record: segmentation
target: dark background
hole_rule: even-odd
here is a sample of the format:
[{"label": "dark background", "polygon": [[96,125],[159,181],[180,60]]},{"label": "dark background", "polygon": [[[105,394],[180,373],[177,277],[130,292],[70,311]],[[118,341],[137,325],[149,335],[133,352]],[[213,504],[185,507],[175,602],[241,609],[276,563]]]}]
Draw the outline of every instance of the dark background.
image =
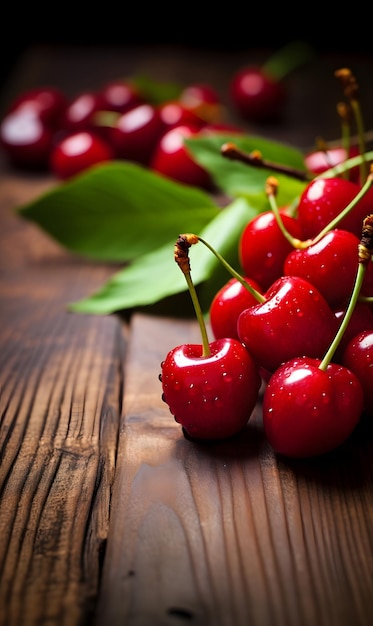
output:
[{"label": "dark background", "polygon": [[274,7],[263,2],[257,6],[247,2],[243,5],[234,3],[216,4],[197,3],[149,4],[137,2],[127,3],[84,3],[76,2],[56,2],[39,7],[32,3],[25,5],[13,2],[2,7],[0,65],[0,79],[4,80],[27,48],[35,44],[74,44],[102,46],[151,45],[172,45],[205,49],[230,51],[258,49],[275,50],[290,41],[302,40],[310,44],[318,52],[324,53],[346,51],[366,55],[373,55],[373,41],[372,10],[365,11],[349,5],[345,10],[325,5],[282,5]]}]

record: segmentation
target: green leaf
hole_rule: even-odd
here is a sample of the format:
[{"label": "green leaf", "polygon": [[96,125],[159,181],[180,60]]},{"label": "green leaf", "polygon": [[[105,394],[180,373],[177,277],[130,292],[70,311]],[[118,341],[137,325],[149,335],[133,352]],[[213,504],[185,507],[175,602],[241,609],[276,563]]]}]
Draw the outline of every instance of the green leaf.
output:
[{"label": "green leaf", "polygon": [[97,166],[48,192],[34,201],[16,210],[22,217],[35,223],[67,249],[93,259],[118,262],[129,261],[158,248],[179,233],[188,230],[199,231],[221,211],[209,195],[201,190],[172,181],[134,163],[114,161]]},{"label": "green leaf", "polygon": [[[117,273],[97,292],[91,296],[70,305],[69,309],[76,312],[103,315],[156,303],[167,297],[187,290],[187,284],[184,276],[174,260],[173,254],[174,246],[180,231],[176,231],[172,241],[157,250],[142,256],[125,268]],[[238,268],[238,243],[243,227],[257,212],[256,208],[249,205],[244,199],[238,199],[222,210],[201,232],[196,232],[188,228],[185,232],[194,232],[215,248],[233,267]],[[195,285],[200,285],[199,294],[202,307],[206,312],[216,291],[232,277],[205,245],[199,242],[190,248],[191,275]],[[171,316],[174,312],[169,307],[168,312]]]},{"label": "green leaf", "polygon": [[149,102],[155,105],[161,104],[166,101],[177,99],[180,95],[183,88],[181,85],[175,83],[155,81],[150,77],[146,75],[137,75],[131,78],[131,82],[139,89],[145,101]]},{"label": "green leaf", "polygon": [[[303,153],[292,147],[255,136],[227,135],[220,133],[209,136],[201,136],[185,139],[185,143],[197,161],[210,172],[216,184],[222,192],[231,197],[244,197],[256,205],[259,210],[264,210],[268,208],[268,202],[265,193],[265,181],[272,172],[223,157],[220,150],[225,142],[233,142],[241,149],[248,153],[257,150],[261,153],[264,159],[292,167],[301,171],[306,171]],[[279,182],[278,201],[279,206],[284,206],[291,203],[302,191],[307,184],[288,176],[274,173]]]}]

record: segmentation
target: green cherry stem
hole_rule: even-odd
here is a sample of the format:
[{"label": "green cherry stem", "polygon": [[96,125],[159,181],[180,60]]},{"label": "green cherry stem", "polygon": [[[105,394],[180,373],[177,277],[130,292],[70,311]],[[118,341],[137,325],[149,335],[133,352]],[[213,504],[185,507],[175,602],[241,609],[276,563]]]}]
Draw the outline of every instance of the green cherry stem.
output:
[{"label": "green cherry stem", "polygon": [[363,186],[359,191],[351,202],[332,220],[317,234],[314,238],[302,241],[292,236],[286,229],[280,215],[277,204],[276,199],[278,188],[278,182],[276,178],[272,176],[268,177],[266,184],[266,192],[272,211],[274,214],[279,227],[284,237],[291,243],[294,248],[300,249],[304,249],[318,242],[329,232],[336,227],[340,222],[355,206],[367,192],[373,183],[373,164],[371,170]]},{"label": "green cherry stem", "polygon": [[191,245],[198,242],[198,238],[192,234],[183,234],[178,237],[174,247],[174,259],[179,266],[185,277],[194,308],[201,333],[202,343],[202,356],[209,356],[211,353],[207,331],[202,311],[194,284],[192,280],[190,267],[189,254],[189,249]]},{"label": "green cherry stem", "polygon": [[345,331],[349,323],[359,296],[363,282],[367,266],[371,259],[373,252],[373,214],[369,214],[363,222],[362,235],[358,248],[359,262],[354,286],[346,312],[336,334],[318,368],[325,371],[332,359],[339,345]]},{"label": "green cherry stem", "polygon": [[198,240],[206,246],[215,256],[222,264],[228,272],[242,284],[254,297],[258,302],[258,303],[262,303],[266,301],[266,298],[259,292],[254,288],[228,263],[225,258],[213,248],[207,241],[200,237],[196,236]]},{"label": "green cherry stem", "polygon": [[[337,112],[341,121],[341,138],[342,146],[345,151],[346,156],[349,155],[351,146],[350,120],[350,109],[345,102],[339,102],[337,105]],[[342,175],[342,178],[349,179],[349,170],[345,170]]]},{"label": "green cherry stem", "polygon": [[[208,248],[222,264],[226,270],[248,290],[259,303],[262,303],[266,301],[265,297],[248,283],[226,260],[223,256],[219,253],[204,239],[194,234],[186,234],[180,235],[175,245],[175,259],[188,281],[190,280],[190,271],[189,258],[184,259],[183,256],[187,255],[187,250],[192,245],[200,242]],[[200,316],[196,309],[197,317]]]},{"label": "green cherry stem", "polygon": [[[358,136],[359,150],[363,158],[366,150],[364,125],[361,110],[359,98],[359,87],[356,78],[349,68],[342,68],[334,72],[335,76],[339,79],[344,89],[344,94],[349,100],[353,113],[354,113]],[[364,181],[367,175],[367,163],[364,157],[360,166],[360,172],[361,180]]]}]

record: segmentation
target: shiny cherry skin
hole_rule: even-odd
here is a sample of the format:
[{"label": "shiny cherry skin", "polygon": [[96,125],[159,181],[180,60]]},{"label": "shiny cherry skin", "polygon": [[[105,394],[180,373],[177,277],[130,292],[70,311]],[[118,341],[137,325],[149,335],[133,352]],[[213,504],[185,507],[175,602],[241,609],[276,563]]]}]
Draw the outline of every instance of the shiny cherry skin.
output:
[{"label": "shiny cherry skin", "polygon": [[198,135],[201,130],[196,125],[184,125],[175,127],[164,134],[158,143],[151,161],[150,166],[154,171],[167,177],[184,184],[200,187],[210,191],[213,186],[209,173],[195,161],[184,143],[184,139],[191,138]]},{"label": "shiny cherry skin", "polygon": [[[239,339],[237,328],[237,320],[242,311],[248,307],[257,304],[255,296],[239,281],[233,277],[226,284],[221,287],[215,295],[210,305],[209,314],[210,323],[215,339],[229,337]],[[261,292],[261,288],[255,281],[250,278],[245,278],[246,282],[250,284],[255,290]]]},{"label": "shiny cherry skin", "polygon": [[[313,238],[337,216],[341,211],[347,207],[361,189],[357,183],[337,177],[323,179],[315,179],[306,186],[300,197],[297,209],[297,216],[305,238]],[[360,239],[363,221],[368,214],[372,212],[373,198],[373,191],[371,188],[346,217],[338,223],[338,228],[351,231]]]},{"label": "shiny cherry skin", "polygon": [[251,354],[258,366],[272,373],[284,362],[300,355],[305,355],[315,358],[322,358],[335,335],[337,328],[337,321],[333,311],[325,299],[312,284],[300,277],[292,276],[280,276],[264,294],[265,301],[249,307],[240,314],[237,323],[237,328],[239,337]]},{"label": "shiny cherry skin", "polygon": [[249,66],[239,69],[233,76],[229,85],[229,93],[232,102],[239,114],[246,120],[260,123],[277,120],[281,117],[286,99],[286,91],[283,83],[267,73],[261,67]]},{"label": "shiny cherry skin", "polygon": [[61,124],[62,127],[67,131],[91,130],[95,126],[94,117],[97,112],[104,110],[105,104],[104,98],[100,94],[93,91],[87,91],[79,94],[71,100],[65,111]]},{"label": "shiny cherry skin", "polygon": [[354,373],[362,385],[364,397],[364,411],[371,416],[373,415],[373,329],[371,328],[362,331],[352,338],[345,349],[342,360],[343,365]]},{"label": "shiny cherry skin", "polygon": [[[358,250],[359,240],[352,232],[339,229],[335,229],[328,232],[320,241],[305,248],[292,250],[285,260],[283,269],[284,275],[301,276],[314,285],[333,308],[348,302],[351,295],[355,281],[358,265]],[[369,263],[362,290],[362,294],[369,295],[370,287],[373,280],[373,264]]]},{"label": "shiny cherry skin", "polygon": [[[293,250],[293,246],[284,236],[279,227],[272,211],[267,211],[257,215],[250,220],[242,232],[239,243],[239,260],[244,273],[256,281],[264,290],[268,289],[273,282],[283,274],[283,264],[288,254]],[[301,240],[302,234],[300,226],[296,218],[287,215],[285,209],[281,209],[280,213],[284,226],[291,235]]]},{"label": "shiny cherry skin", "polygon": [[202,345],[194,344],[181,345],[169,351],[161,366],[162,399],[167,403],[175,419],[192,439],[225,439],[238,434],[246,425],[258,399],[261,380],[253,360],[248,352],[240,342],[232,338],[223,338],[210,343],[211,355],[202,356]]},{"label": "shiny cherry skin", "polygon": [[144,98],[139,89],[129,81],[117,79],[119,80],[112,80],[104,84],[98,93],[102,100],[103,110],[111,111],[119,113],[124,113],[145,102]]},{"label": "shiny cherry skin", "polygon": [[[344,163],[347,158],[346,150],[341,145],[323,150],[315,150],[307,153],[304,158],[305,165],[310,172],[316,175],[318,175],[337,165]],[[359,166],[348,171],[348,178],[356,182],[359,182]],[[351,158],[359,155],[359,150],[356,146],[352,146],[349,151],[348,158]]]},{"label": "shiny cherry skin", "polygon": [[145,166],[149,166],[151,160],[156,146],[163,132],[163,126],[157,108],[150,104],[141,104],[121,115],[117,120],[109,135],[116,154],[118,159],[133,161]]},{"label": "shiny cherry skin", "polygon": [[[358,301],[355,306],[349,322],[337,349],[333,361],[343,363],[343,354],[346,347],[350,340],[354,339],[358,334],[364,331],[369,330],[373,331],[373,309],[365,302],[360,302]],[[341,324],[346,311],[346,307],[344,308],[337,308],[334,312],[339,324]]]},{"label": "shiny cherry skin", "polygon": [[177,126],[186,125],[190,124],[200,128],[206,125],[206,122],[192,110],[188,108],[178,101],[168,101],[159,105],[158,109],[161,121],[164,127],[163,131],[164,133]]},{"label": "shiny cherry skin", "polygon": [[43,171],[48,169],[49,156],[53,146],[54,142],[55,131],[49,126],[45,125],[39,115],[34,109],[27,107],[21,107],[9,113],[2,120],[0,126],[0,144],[11,164],[18,168],[29,170],[38,170]]},{"label": "shiny cherry skin", "polygon": [[303,458],[319,456],[328,453],[345,443],[356,427],[360,420],[363,408],[363,387],[355,374],[345,367],[331,362],[324,372],[319,368],[320,360],[305,356],[295,358],[281,365],[268,382],[263,395],[263,425],[266,436],[275,453],[292,458]]},{"label": "shiny cherry skin", "polygon": [[112,160],[114,156],[111,146],[105,142],[102,138],[90,131],[78,131],[63,138],[53,149],[50,156],[50,170],[60,179],[67,179],[83,171],[92,166],[103,162]]},{"label": "shiny cherry skin", "polygon": [[207,123],[218,123],[222,121],[223,117],[223,109],[218,92],[210,85],[206,83],[193,83],[186,86],[181,92],[179,96],[179,100],[182,105]]},{"label": "shiny cherry skin", "polygon": [[37,115],[44,125],[56,128],[60,125],[62,116],[68,105],[68,99],[64,93],[59,89],[55,87],[46,86],[31,89],[23,92],[14,99],[9,108],[8,112],[26,112],[26,110],[33,112]]}]

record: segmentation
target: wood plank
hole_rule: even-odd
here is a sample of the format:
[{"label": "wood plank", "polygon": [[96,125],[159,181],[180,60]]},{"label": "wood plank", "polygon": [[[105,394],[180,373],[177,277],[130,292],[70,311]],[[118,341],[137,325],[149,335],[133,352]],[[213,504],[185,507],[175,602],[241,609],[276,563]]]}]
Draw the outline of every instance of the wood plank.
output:
[{"label": "wood plank", "polygon": [[121,323],[115,316],[99,318],[72,314],[67,311],[66,304],[98,288],[113,270],[108,267],[87,263],[67,253],[34,226],[21,220],[14,212],[16,206],[49,188],[51,182],[44,179],[11,177],[2,182],[1,198],[0,344],[0,459],[0,623],[8,626],[52,624],[81,624],[93,611],[108,528],[111,489],[115,467],[123,382],[122,371],[126,342]]}]

